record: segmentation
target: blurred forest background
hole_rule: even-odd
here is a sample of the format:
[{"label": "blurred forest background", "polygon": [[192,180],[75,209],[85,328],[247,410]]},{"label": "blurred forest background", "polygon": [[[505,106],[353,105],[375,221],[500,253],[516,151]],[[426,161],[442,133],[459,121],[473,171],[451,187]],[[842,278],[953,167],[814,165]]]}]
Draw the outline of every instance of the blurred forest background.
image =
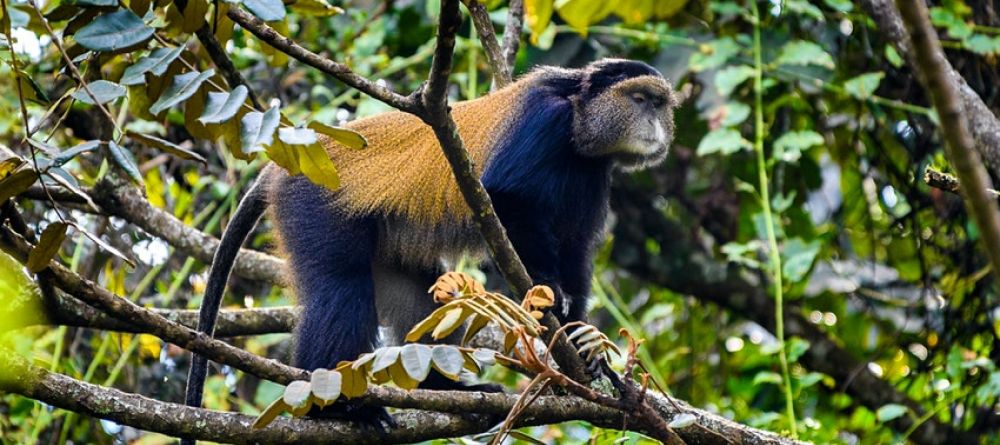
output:
[{"label": "blurred forest background", "polygon": [[[653,170],[615,176],[610,234],[597,260],[591,321],[609,335],[623,328],[646,341],[639,352],[656,382],[690,404],[765,430],[790,432],[775,323],[775,276],[781,280],[791,395],[798,438],[819,443],[1000,443],[1000,298],[974,224],[953,187],[925,179],[925,171],[951,173],[930,103],[898,43],[881,25],[877,0],[759,1],[757,19],[747,2],[714,0],[527,1],[525,34],[513,71],[523,73],[538,65],[579,67],[602,56],[643,60],[661,71],[687,98],[676,114],[677,137],[667,162]],[[226,84],[193,34],[207,22],[262,104],[279,104],[284,120],[300,127],[312,121],[334,126],[390,108],[260,42],[216,9],[246,7],[288,37],[404,94],[417,88],[429,71],[439,5],[437,0],[358,1],[295,0],[275,19],[267,1],[226,2],[151,0],[5,0],[0,73],[0,144],[27,164],[0,163],[0,199],[12,202],[36,234],[67,220],[72,227],[50,255],[73,271],[143,306],[170,312],[199,307],[210,259],[198,240],[178,246],[132,212],[161,211],[217,238],[239,199],[266,159],[241,160],[233,129],[200,121],[210,83]],[[35,282],[8,256],[0,255],[0,340],[36,365],[67,376],[165,401],[182,402],[189,353],[154,336],[90,328],[98,317],[65,298],[43,308],[52,324],[24,312],[35,296]],[[931,16],[950,61],[989,110],[1000,111],[1000,3],[992,0],[931,1]],[[0,440],[4,443],[171,443],[172,438],[58,409],[19,395],[0,395]],[[281,394],[282,386],[216,366],[207,383],[206,407],[255,414]],[[490,69],[468,17],[459,32],[449,98],[455,101],[480,97],[490,90]],[[295,301],[287,290],[237,269],[224,308],[285,308]],[[524,430],[544,443],[635,443],[644,437],[574,422]],[[288,362],[288,321],[275,315],[272,327],[231,340],[251,352]],[[134,10],[132,41],[101,52],[103,17]],[[486,378],[516,388],[524,378],[496,366]],[[265,218],[248,247],[267,252],[272,243]],[[486,1],[495,25],[501,30],[507,19],[506,1]],[[764,207],[772,216],[781,274],[774,270]],[[189,95],[171,89],[169,79],[198,71],[188,81]],[[16,174],[23,170],[44,170],[44,185]],[[753,81],[761,72],[762,101],[755,104]],[[759,133],[765,154],[760,164],[753,146]],[[99,101],[78,87],[82,75]],[[115,145],[93,144],[111,134]],[[151,60],[144,70],[134,68],[139,60]]]}]

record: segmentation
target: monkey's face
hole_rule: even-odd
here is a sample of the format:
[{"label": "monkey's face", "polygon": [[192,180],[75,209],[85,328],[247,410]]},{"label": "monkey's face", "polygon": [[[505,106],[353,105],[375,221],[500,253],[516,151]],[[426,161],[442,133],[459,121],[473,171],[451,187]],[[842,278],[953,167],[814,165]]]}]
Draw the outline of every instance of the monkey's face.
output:
[{"label": "monkey's face", "polygon": [[660,76],[642,75],[617,82],[595,97],[589,100],[577,99],[574,109],[574,130],[578,151],[582,156],[593,157],[610,156],[621,169],[633,170],[654,165],[662,160],[666,155],[674,134],[673,111],[677,102],[667,81]]}]

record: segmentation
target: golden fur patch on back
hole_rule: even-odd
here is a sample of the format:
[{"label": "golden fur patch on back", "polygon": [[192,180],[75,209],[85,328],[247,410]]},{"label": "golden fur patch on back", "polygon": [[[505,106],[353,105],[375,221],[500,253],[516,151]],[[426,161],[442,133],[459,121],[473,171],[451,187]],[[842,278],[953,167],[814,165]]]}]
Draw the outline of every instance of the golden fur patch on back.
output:
[{"label": "golden fur patch on back", "polygon": [[[446,218],[462,220],[469,218],[471,214],[458,188],[450,167],[431,128],[415,116],[400,112],[390,112],[351,122],[346,126],[368,138],[368,147],[361,150],[352,150],[334,142],[328,142],[327,149],[340,173],[342,187],[337,193],[337,199],[348,211],[360,215],[374,213],[394,215],[415,222],[431,224],[439,223]],[[453,104],[452,112],[461,136],[480,176],[496,139],[505,133],[505,124],[512,119],[507,116],[513,111],[525,83],[522,81],[478,99]]]}]

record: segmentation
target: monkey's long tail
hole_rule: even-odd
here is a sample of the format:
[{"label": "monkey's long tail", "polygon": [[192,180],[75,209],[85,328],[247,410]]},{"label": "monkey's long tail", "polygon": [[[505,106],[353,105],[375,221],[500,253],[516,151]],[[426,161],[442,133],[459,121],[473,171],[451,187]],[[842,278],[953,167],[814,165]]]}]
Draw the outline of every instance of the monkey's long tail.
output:
[{"label": "monkey's long tail", "polygon": [[[214,336],[214,330],[224,291],[237,255],[242,245],[266,209],[265,190],[258,179],[247,193],[238,206],[222,236],[219,246],[214,255],[205,292],[199,313],[198,330]],[[197,354],[193,354],[186,390],[185,402],[187,406],[200,407],[208,368],[208,361],[206,357]],[[195,445],[195,439],[181,439],[181,445]]]}]

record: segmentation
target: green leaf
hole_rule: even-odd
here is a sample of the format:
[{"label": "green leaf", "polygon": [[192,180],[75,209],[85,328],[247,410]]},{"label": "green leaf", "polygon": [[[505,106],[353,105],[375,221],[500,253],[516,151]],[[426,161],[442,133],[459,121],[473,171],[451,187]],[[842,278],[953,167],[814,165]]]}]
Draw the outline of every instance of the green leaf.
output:
[{"label": "green leaf", "polygon": [[209,92],[204,111],[198,121],[205,124],[221,123],[235,116],[245,101],[248,95],[248,89],[243,85],[239,85],[230,92]]},{"label": "green leaf", "polygon": [[437,345],[432,348],[432,361],[435,368],[444,376],[457,380],[465,362],[461,352],[456,347],[449,345]]},{"label": "green leaf", "polygon": [[[340,185],[339,175],[337,170],[324,147],[316,143],[303,147],[298,156],[298,164],[300,172],[315,183],[326,187],[331,190],[337,190]],[[279,131],[279,137],[281,137],[281,131]],[[284,127],[280,130],[287,130]]]},{"label": "green leaf", "polygon": [[195,93],[204,81],[214,75],[214,70],[210,69],[204,72],[192,71],[175,76],[170,86],[161,95],[155,103],[150,106],[150,112],[155,115],[185,101]]},{"label": "green leaf", "polygon": [[267,21],[276,21],[284,19],[285,13],[284,3],[280,0],[244,0],[243,3],[249,11],[262,20]]},{"label": "green leaf", "polygon": [[74,38],[81,46],[90,50],[108,52],[135,46],[145,42],[152,37],[154,30],[143,22],[135,13],[127,9],[119,9],[119,10],[98,16],[95,20],[77,31]]},{"label": "green leaf", "polygon": [[831,69],[835,67],[831,55],[824,50],[820,45],[810,41],[799,40],[795,40],[785,44],[781,49],[775,62],[780,65],[816,65]]},{"label": "green leaf", "polygon": [[792,282],[797,282],[803,279],[811,267],[820,250],[821,244],[819,240],[813,240],[806,243],[800,238],[792,238],[784,243],[783,254],[784,259],[782,271],[786,279]]},{"label": "green leaf", "polygon": [[739,53],[740,47],[732,37],[724,37],[699,46],[699,51],[692,54],[688,62],[689,68],[693,71],[698,72],[718,67],[722,65],[730,58]]},{"label": "green leaf", "polygon": [[787,359],[792,362],[797,361],[810,347],[810,343],[807,341],[799,337],[792,337],[786,341],[787,353]]},{"label": "green leaf", "polygon": [[802,131],[794,131],[788,132],[780,136],[774,143],[774,157],[785,162],[796,162],[801,156],[801,152],[813,146],[821,145],[825,142],[821,134],[811,130],[804,130]]},{"label": "green leaf", "polygon": [[896,50],[890,43],[885,46],[885,56],[892,66],[896,68],[900,68],[904,63],[903,59]]},{"label": "green leaf", "polygon": [[614,9],[614,2],[583,0],[558,0],[554,2],[554,6],[561,18],[578,32],[585,36],[589,26],[602,20],[610,14]]},{"label": "green leaf", "polygon": [[751,143],[741,136],[737,130],[729,128],[722,128],[711,131],[703,137],[696,151],[697,155],[702,156],[718,152],[724,154],[731,154],[741,150],[751,148]]},{"label": "green leaf", "polygon": [[755,72],[754,68],[744,65],[729,66],[718,71],[715,76],[715,84],[721,96],[730,96],[735,89],[737,87],[745,81],[753,76]]},{"label": "green leaf", "polygon": [[140,59],[132,65],[126,68],[120,80],[121,84],[127,86],[145,84],[145,73],[148,72],[156,76],[162,76],[169,67],[172,62],[178,58],[184,49],[184,45],[171,48],[158,48],[154,50],[148,55]]},{"label": "green leaf", "polygon": [[948,9],[941,7],[932,7],[930,11],[931,22],[936,26],[945,27],[949,36],[958,40],[964,40],[973,34],[973,28],[961,18]]},{"label": "green leaf", "polygon": [[206,159],[199,154],[191,150],[182,147],[169,141],[150,135],[142,134],[127,130],[127,134],[131,139],[149,146],[157,148],[185,159],[194,160],[207,165]]},{"label": "green leaf", "polygon": [[98,80],[88,84],[86,90],[82,87],[76,90],[71,96],[80,101],[94,106],[95,102],[91,95],[97,99],[97,103],[104,104],[124,96],[126,93],[126,88],[118,84],[104,80]]},{"label": "green leaf", "polygon": [[844,13],[851,12],[853,9],[853,3],[848,0],[824,0],[825,4],[832,9]]},{"label": "green leaf", "polygon": [[963,42],[963,46],[973,52],[983,55],[987,55],[1000,53],[1000,36],[991,37],[980,34],[975,34]]},{"label": "green leaf", "polygon": [[725,113],[720,123],[721,126],[726,127],[732,127],[742,123],[748,118],[751,112],[751,108],[747,105],[741,102],[731,101],[723,105],[725,108]]},{"label": "green leaf", "polygon": [[249,154],[265,150],[266,146],[271,145],[274,141],[274,133],[280,122],[280,113],[278,107],[272,107],[264,113],[255,111],[248,113],[241,118],[240,132],[241,144],[243,153]]},{"label": "green leaf", "polygon": [[138,184],[143,184],[142,175],[138,168],[131,152],[112,141],[108,141],[108,148],[114,163],[121,167],[132,180]]},{"label": "green leaf", "polygon": [[543,32],[550,28],[551,17],[553,13],[553,0],[524,0],[525,18],[525,24],[531,32],[530,40],[533,45],[539,45],[539,39]]},{"label": "green leaf", "polygon": [[844,86],[845,91],[850,95],[858,99],[865,100],[871,97],[877,89],[881,80],[886,75],[882,72],[873,72],[864,74],[845,81]]},{"label": "green leaf", "polygon": [[68,224],[61,222],[55,222],[48,225],[42,233],[36,246],[30,251],[26,265],[29,271],[33,273],[37,273],[47,268],[50,262],[58,252],[63,241],[65,240]]},{"label": "green leaf", "polygon": [[788,11],[801,15],[810,17],[820,22],[824,22],[825,18],[821,10],[816,6],[805,0],[785,0],[785,6]]},{"label": "green leaf", "polygon": [[100,141],[94,140],[84,142],[62,152],[55,156],[52,161],[52,165],[57,167],[65,164],[77,156],[81,154],[93,151],[100,146]]},{"label": "green leaf", "polygon": [[351,149],[362,149],[367,147],[368,141],[363,135],[352,130],[345,128],[330,126],[317,121],[312,121],[306,127],[317,132],[328,136],[337,142]]},{"label": "green leaf", "polygon": [[782,381],[781,375],[774,372],[768,371],[761,371],[756,374],[752,382],[754,386],[768,383],[777,385],[781,385]]},{"label": "green leaf", "polygon": [[879,408],[876,413],[876,416],[879,421],[884,423],[900,417],[908,412],[908,408],[906,406],[898,404],[886,404]]},{"label": "green leaf", "polygon": [[431,348],[426,345],[420,344],[408,344],[402,347],[400,354],[400,360],[404,369],[409,377],[416,381],[421,382],[425,380],[429,373],[431,368]]},{"label": "green leaf", "polygon": [[21,193],[28,189],[38,178],[38,174],[33,170],[29,169],[21,169],[0,180],[0,202],[6,202],[8,199]]},{"label": "green leaf", "polygon": [[296,10],[303,12],[312,17],[325,17],[344,13],[344,9],[332,5],[325,0],[297,0],[289,6]]}]

